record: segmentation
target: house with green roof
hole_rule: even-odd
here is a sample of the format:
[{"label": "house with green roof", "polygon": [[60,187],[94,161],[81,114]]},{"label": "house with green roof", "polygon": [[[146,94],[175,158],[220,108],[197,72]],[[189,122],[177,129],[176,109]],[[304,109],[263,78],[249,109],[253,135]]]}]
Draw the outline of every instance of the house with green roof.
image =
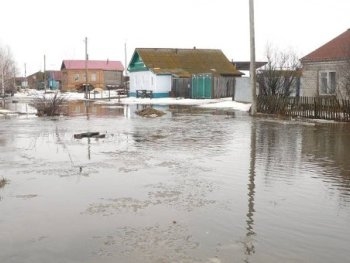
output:
[{"label": "house with green roof", "polygon": [[302,66],[301,89],[301,95],[314,97],[319,96],[334,96],[341,99],[348,98],[350,97],[350,28],[344,32],[328,42],[302,58],[301,59]]},{"label": "house with green roof", "polygon": [[129,96],[136,96],[139,91],[151,91],[154,98],[167,97],[204,98],[213,98],[230,97],[234,94],[235,78],[243,75],[225,56],[221,50],[215,49],[197,49],[153,48],[136,48],[129,63],[128,68],[130,83]]}]

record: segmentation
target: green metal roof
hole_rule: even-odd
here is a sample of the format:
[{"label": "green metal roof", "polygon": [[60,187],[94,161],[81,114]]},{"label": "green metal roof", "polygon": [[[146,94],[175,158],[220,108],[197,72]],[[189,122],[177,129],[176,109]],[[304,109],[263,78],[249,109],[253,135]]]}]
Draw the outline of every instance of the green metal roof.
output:
[{"label": "green metal roof", "polygon": [[237,70],[233,64],[227,59],[221,50],[215,49],[184,49],[162,48],[136,48],[129,67],[131,72],[134,64],[142,59],[142,61],[146,70],[150,70],[156,74],[168,74],[175,75],[179,77],[189,77],[193,74],[206,73],[211,73],[215,75],[221,75],[240,76],[244,74]]}]

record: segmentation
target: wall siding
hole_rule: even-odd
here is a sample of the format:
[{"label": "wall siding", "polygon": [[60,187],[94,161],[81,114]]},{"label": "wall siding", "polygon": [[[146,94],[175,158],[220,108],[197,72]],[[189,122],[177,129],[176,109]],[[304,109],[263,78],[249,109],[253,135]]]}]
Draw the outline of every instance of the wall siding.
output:
[{"label": "wall siding", "polygon": [[232,97],[234,93],[235,87],[235,77],[229,77],[217,76],[219,77],[214,77],[214,81],[213,94],[212,98],[217,98]]},{"label": "wall siding", "polygon": [[169,75],[156,75],[149,71],[141,71],[137,72],[130,72],[130,85],[129,96],[136,97],[136,90],[153,90],[153,96],[158,98],[163,97],[169,97],[169,93],[171,90],[172,77]]},{"label": "wall siding", "polygon": [[[106,85],[122,85],[123,73],[122,71],[106,71],[95,69],[97,70],[88,70],[88,82],[95,88],[106,89]],[[86,82],[85,77],[85,69],[79,69],[75,70],[62,70],[62,91],[75,91],[78,86]],[[92,74],[95,74],[96,79],[92,81]],[[75,80],[75,75],[79,75],[79,79]]]},{"label": "wall siding", "polygon": [[112,85],[121,86],[123,83],[123,72],[119,71],[104,71],[104,85]]},{"label": "wall siding", "polygon": [[336,80],[337,84],[336,91],[338,97],[344,97],[344,91],[341,86],[339,82],[341,78],[342,69],[344,66],[345,62],[315,62],[311,63],[303,63],[303,71],[301,79],[300,95],[303,96],[312,97],[319,96],[319,71],[336,71]]}]

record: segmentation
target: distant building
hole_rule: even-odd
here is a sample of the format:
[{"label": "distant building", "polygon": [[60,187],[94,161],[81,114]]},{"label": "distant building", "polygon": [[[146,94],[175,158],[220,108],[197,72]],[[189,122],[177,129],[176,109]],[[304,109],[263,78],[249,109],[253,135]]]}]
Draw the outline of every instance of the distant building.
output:
[{"label": "distant building", "polygon": [[47,85],[48,89],[53,90],[59,90],[61,89],[62,77],[61,71],[46,71],[46,77]]},{"label": "distant building", "polygon": [[243,74],[235,68],[225,56],[221,50],[215,49],[198,49],[154,48],[136,48],[128,67],[130,79],[130,87],[129,96],[136,96],[139,90],[147,90],[152,92],[154,97],[167,97],[206,98],[210,98],[231,97],[234,91],[235,78]]},{"label": "distant building", "polygon": [[[60,71],[48,70],[49,71],[45,71],[45,73],[41,71],[39,71],[30,75],[26,77],[27,84],[27,88],[41,90],[46,89],[51,90],[60,89],[61,81],[61,73]],[[26,80],[23,77],[24,81]]]},{"label": "distant building", "polygon": [[[82,90],[86,84],[93,88],[105,89],[108,87],[112,87],[117,88],[123,86],[123,75],[124,67],[120,61],[98,60],[88,60],[86,65],[86,60],[63,60],[61,67],[62,80],[62,84],[61,91],[71,91]],[[86,70],[87,72],[87,84],[86,81]]]},{"label": "distant building", "polygon": [[15,86],[16,90],[19,90],[17,91],[21,90],[21,89],[26,87],[25,84],[26,82],[24,77],[16,77],[15,80]]},{"label": "distant building", "polygon": [[[236,69],[244,73],[244,75],[249,76],[250,66],[250,61],[234,61],[232,62]],[[260,61],[256,61],[255,64],[255,68],[258,69],[266,65],[268,63],[266,62]]]}]

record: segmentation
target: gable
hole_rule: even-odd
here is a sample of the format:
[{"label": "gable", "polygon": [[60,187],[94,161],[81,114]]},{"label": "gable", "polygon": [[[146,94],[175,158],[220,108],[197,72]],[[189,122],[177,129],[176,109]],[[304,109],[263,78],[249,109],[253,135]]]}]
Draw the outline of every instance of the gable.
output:
[{"label": "gable", "polygon": [[221,50],[213,49],[181,49],[159,48],[136,48],[129,67],[129,71],[144,70],[150,70],[156,74],[169,74],[181,77],[189,77],[193,74],[204,73],[210,73],[216,75],[220,75],[241,76],[242,74],[225,56]]},{"label": "gable", "polygon": [[142,59],[137,52],[135,52],[132,58],[128,68],[129,72],[133,72],[140,71],[148,70],[148,69],[144,63]]},{"label": "gable", "polygon": [[309,62],[314,62],[337,61],[350,59],[350,29],[349,29],[343,33],[322,46],[309,54],[303,57],[301,60],[302,63]]}]

